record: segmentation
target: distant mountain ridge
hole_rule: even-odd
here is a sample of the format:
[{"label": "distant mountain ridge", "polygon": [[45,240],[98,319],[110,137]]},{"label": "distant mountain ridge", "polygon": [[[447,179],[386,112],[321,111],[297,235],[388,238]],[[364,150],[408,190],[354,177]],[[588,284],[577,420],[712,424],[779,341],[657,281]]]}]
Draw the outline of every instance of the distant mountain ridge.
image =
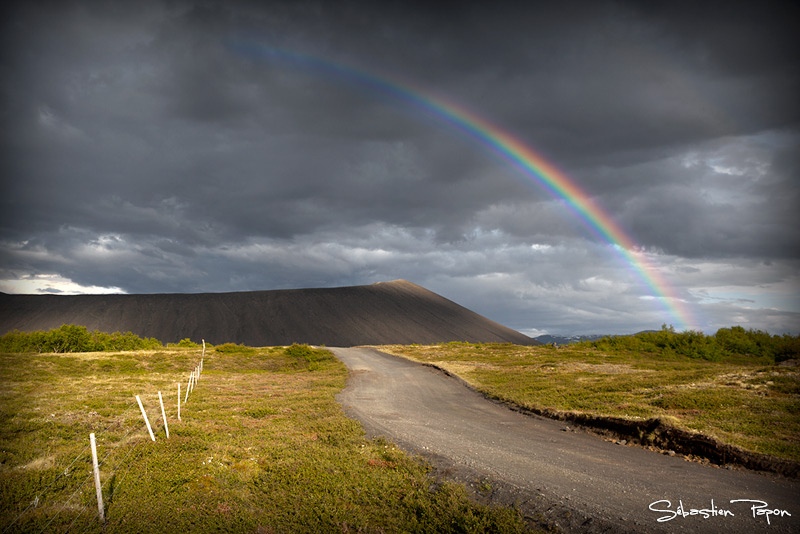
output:
[{"label": "distant mountain ridge", "polygon": [[406,280],[395,280],[370,285],[332,288],[189,294],[89,295],[16,295],[0,294],[0,334],[16,329],[23,331],[48,330],[66,324],[74,324],[105,332],[128,331],[143,337],[154,337],[164,342],[175,342],[188,337],[195,341],[202,339],[215,344],[231,342],[257,346],[287,345],[295,342],[333,346],[349,346],[375,344],[424,344],[453,341],[484,342],[505,342],[527,345],[539,344],[536,340],[484,317],[437,294]]},{"label": "distant mountain ridge", "polygon": [[534,339],[542,344],[551,344],[555,343],[559,345],[565,345],[587,341],[595,341],[607,337],[618,337],[633,336],[644,333],[658,332],[658,330],[644,330],[633,334],[601,334],[577,335],[567,336],[551,335],[547,334],[538,336]]}]

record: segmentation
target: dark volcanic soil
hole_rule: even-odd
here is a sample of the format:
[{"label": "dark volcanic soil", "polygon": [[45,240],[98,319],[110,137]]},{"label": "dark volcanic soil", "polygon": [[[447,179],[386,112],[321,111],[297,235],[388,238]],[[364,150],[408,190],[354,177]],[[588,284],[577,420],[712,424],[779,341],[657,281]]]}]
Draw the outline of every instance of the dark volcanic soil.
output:
[{"label": "dark volcanic soil", "polygon": [[333,346],[349,346],[371,344],[424,344],[451,341],[488,342],[507,342],[526,345],[538,344],[535,340],[475,313],[435,293],[404,279],[370,285],[335,288],[192,294],[108,295],[59,296],[55,295],[0,295],[0,334],[16,329],[23,331],[48,330],[66,324],[83,325],[90,330],[131,332],[144,337],[154,337],[164,342],[175,342],[188,337],[195,341],[205,340],[215,344],[231,342],[255,346],[287,345],[295,342]]}]

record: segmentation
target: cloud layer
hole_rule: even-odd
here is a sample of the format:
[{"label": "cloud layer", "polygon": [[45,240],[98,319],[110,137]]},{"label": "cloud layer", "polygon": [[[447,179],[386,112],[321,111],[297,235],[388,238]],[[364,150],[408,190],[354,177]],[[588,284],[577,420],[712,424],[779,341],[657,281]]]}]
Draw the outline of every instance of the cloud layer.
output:
[{"label": "cloud layer", "polygon": [[522,7],[517,3],[459,3],[437,8],[389,2],[303,2],[201,2],[112,2],[20,3],[5,9],[2,37],[2,164],[0,290],[11,291],[23,280],[45,280],[39,290],[58,290],[103,287],[130,292],[187,292],[337,286],[407,278],[509,326],[528,333],[626,333],[680,321],[609,245],[586,229],[566,206],[486,147],[425,110],[321,65],[336,65],[408,83],[474,111],[536,149],[563,170],[624,227],[695,318],[688,326],[709,331],[734,324],[780,333],[800,331],[798,181],[800,177],[799,78],[794,6],[775,1],[744,6],[709,2],[687,5],[604,2]]}]

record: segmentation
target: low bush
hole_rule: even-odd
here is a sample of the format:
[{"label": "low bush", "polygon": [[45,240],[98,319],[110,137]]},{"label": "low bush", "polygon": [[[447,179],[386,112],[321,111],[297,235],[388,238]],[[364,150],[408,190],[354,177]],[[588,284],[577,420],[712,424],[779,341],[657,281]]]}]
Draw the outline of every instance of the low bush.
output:
[{"label": "low bush", "polygon": [[301,358],[310,361],[314,358],[314,349],[306,344],[299,344],[295,343],[290,346],[285,348],[285,355],[296,358]]},{"label": "low bush", "polygon": [[289,357],[292,361],[297,362],[292,366],[295,368],[304,367],[310,371],[314,371],[319,370],[324,363],[334,359],[329,351],[312,347],[308,345],[295,343],[284,349],[284,354]]},{"label": "low bush", "polygon": [[696,331],[676,332],[672,326],[663,325],[660,331],[639,333],[631,336],[615,336],[579,343],[579,347],[591,347],[606,351],[629,351],[684,356],[718,362],[719,358],[735,356],[756,357],[764,357],[776,362],[800,356],[800,336],[784,335],[780,336],[753,329],[746,330],[740,326],[719,329],[712,337]]},{"label": "low bush", "polygon": [[0,352],[9,353],[24,353],[29,352],[46,353],[88,352],[137,350],[163,348],[163,343],[155,338],[142,338],[130,332],[121,333],[115,332],[110,334],[98,331],[89,332],[85,326],[74,325],[70,324],[48,331],[23,332],[15,330],[0,337]]}]

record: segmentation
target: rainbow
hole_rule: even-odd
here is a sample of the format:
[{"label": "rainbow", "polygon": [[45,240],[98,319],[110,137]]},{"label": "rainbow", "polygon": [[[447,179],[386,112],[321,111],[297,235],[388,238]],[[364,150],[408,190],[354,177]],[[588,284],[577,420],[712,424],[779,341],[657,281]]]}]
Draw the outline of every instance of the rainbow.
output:
[{"label": "rainbow", "polygon": [[664,278],[659,269],[647,257],[631,236],[578,185],[554,165],[515,136],[468,109],[444,98],[436,96],[406,81],[396,81],[334,62],[277,48],[236,41],[229,44],[235,52],[251,56],[272,58],[288,61],[340,76],[423,109],[484,145],[521,170],[526,178],[547,191],[552,196],[565,202],[591,232],[609,244],[615,253],[629,265],[637,276],[674,319],[678,331],[697,326],[689,307]]}]

